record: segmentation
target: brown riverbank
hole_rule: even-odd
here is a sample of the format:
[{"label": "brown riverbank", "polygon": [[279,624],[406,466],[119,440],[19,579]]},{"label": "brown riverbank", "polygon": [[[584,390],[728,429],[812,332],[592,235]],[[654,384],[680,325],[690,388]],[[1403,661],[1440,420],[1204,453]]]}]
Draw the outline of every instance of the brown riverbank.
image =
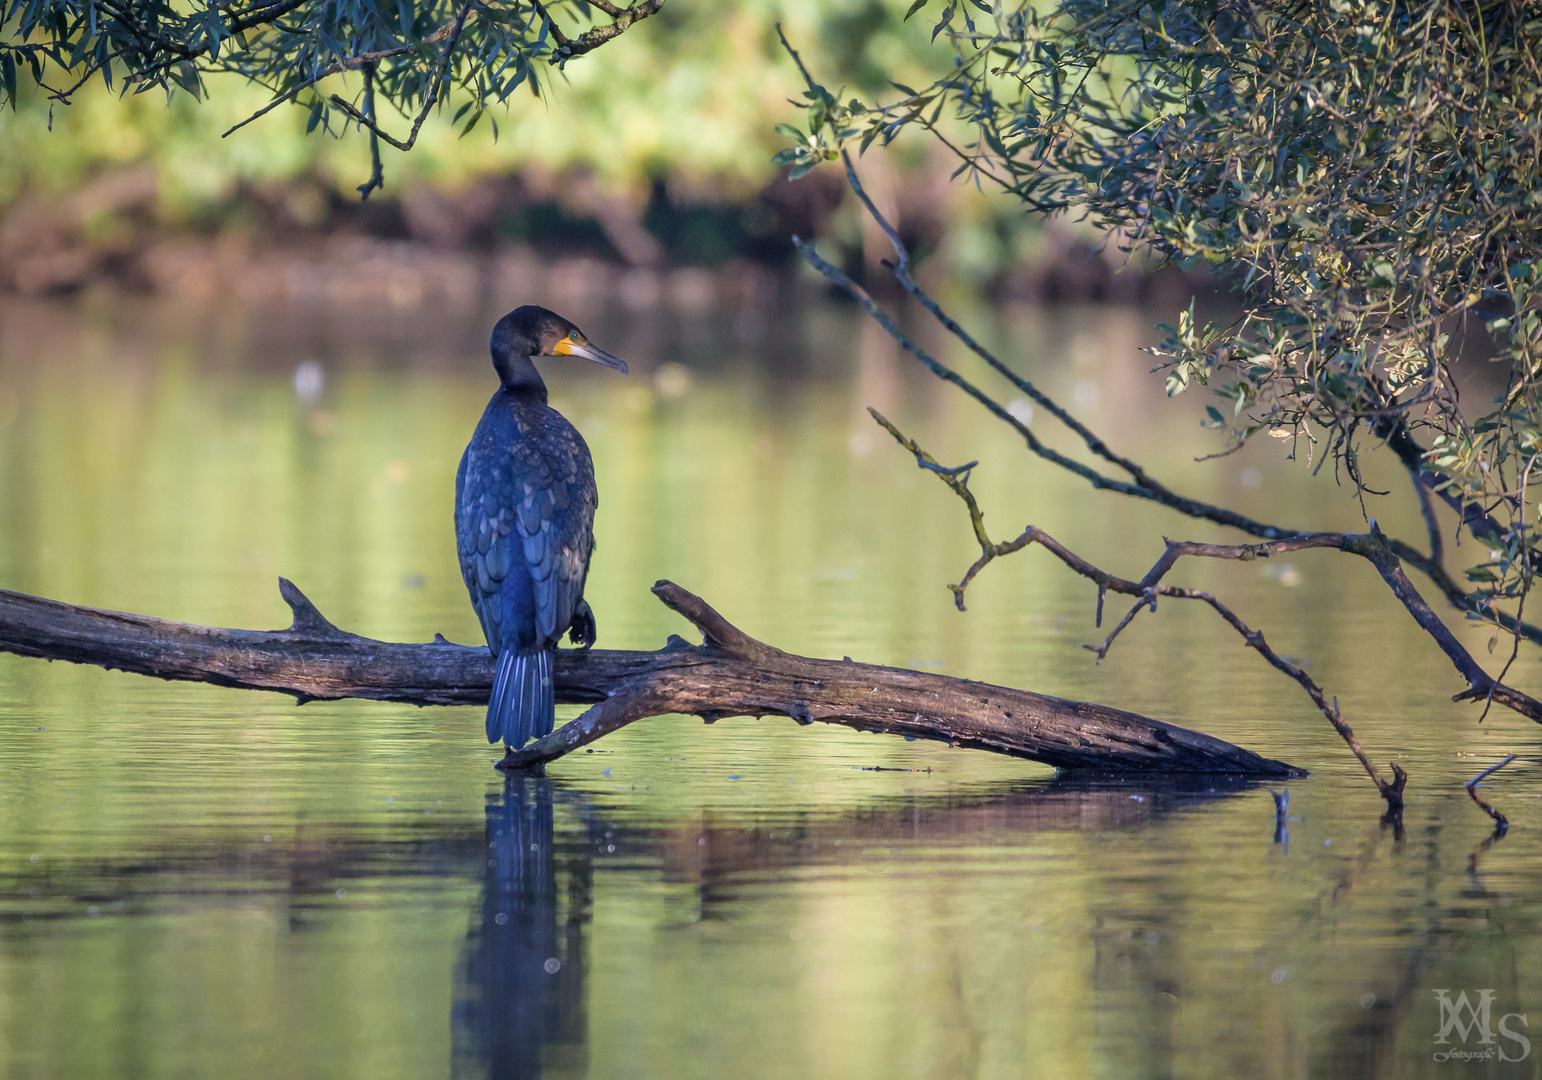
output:
[{"label": "brown riverbank", "polygon": [[[678,311],[771,309],[796,290],[822,287],[802,274],[790,243],[791,235],[818,236],[833,256],[884,289],[882,239],[859,227],[837,173],[816,173],[795,182],[778,181],[746,197],[680,189],[661,182],[644,198],[606,194],[582,175],[493,177],[453,190],[422,186],[360,203],[313,178],[301,177],[272,188],[241,187],[194,214],[170,215],[163,209],[155,171],[140,167],[104,175],[74,193],[24,196],[0,211],[0,293],[37,297],[101,290],[210,302],[276,303],[298,301],[445,312],[471,311],[490,301],[538,294],[557,302],[586,307],[604,298],[632,311],[664,306]],[[998,299],[1025,302],[1174,302],[1214,286],[1209,276],[1122,266],[1123,256],[1093,249],[1097,237],[1052,221],[1037,228],[1028,255],[970,275]],[[888,184],[887,207],[917,252],[939,252],[949,237],[949,188],[924,177]],[[946,253],[921,272],[952,274]]]}]

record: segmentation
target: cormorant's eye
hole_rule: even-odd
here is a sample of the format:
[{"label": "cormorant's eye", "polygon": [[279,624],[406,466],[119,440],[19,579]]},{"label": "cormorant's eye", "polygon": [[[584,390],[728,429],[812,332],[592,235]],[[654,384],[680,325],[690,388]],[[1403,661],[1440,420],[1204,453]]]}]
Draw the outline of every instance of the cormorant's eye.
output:
[{"label": "cormorant's eye", "polygon": [[581,335],[575,330],[568,335],[569,339],[575,343],[581,341]]}]

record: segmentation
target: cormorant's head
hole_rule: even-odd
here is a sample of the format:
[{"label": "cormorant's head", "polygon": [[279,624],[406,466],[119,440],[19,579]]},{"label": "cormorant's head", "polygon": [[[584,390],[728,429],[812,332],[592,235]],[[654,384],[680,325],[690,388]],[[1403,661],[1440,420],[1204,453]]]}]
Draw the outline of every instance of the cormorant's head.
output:
[{"label": "cormorant's head", "polygon": [[532,304],[515,309],[495,325],[490,344],[495,366],[502,372],[509,361],[519,357],[550,356],[572,356],[590,360],[626,374],[628,370],[626,362],[593,345],[576,326],[547,309]]}]

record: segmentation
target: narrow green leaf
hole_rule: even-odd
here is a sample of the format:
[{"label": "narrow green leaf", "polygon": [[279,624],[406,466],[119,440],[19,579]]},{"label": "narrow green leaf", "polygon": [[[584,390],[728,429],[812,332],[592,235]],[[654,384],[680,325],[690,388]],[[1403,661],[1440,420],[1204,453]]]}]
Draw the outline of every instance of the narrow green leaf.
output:
[{"label": "narrow green leaf", "polygon": [[956,11],[956,0],[950,0],[949,4],[940,19],[932,31],[931,38],[934,41],[941,31],[947,27],[951,21]]}]

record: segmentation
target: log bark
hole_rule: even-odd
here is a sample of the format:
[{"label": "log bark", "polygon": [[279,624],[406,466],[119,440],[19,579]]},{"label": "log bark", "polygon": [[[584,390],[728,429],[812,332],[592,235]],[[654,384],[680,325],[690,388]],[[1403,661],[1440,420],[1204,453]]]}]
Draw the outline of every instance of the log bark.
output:
[{"label": "log bark", "polygon": [[[695,624],[705,639],[699,647],[673,636],[660,651],[560,650],[555,668],[557,701],[594,706],[547,737],[507,754],[500,768],[539,766],[640,718],[669,713],[697,714],[709,723],[730,716],[786,715],[803,724],[817,721],[997,752],[1065,769],[1128,773],[1219,773],[1275,779],[1303,772],[1207,735],[1112,708],[924,672],[791,655],[743,634],[700,598],[670,582],[660,581],[652,589],[662,602]],[[452,644],[439,635],[429,644],[387,643],[343,631],[331,624],[291,582],[280,578],[280,592],[295,614],[290,628],[274,631],[219,629],[91,608],[0,590],[0,652],[89,664],[162,678],[292,694],[298,702],[349,697],[427,705],[486,704],[494,666],[487,648]]]}]

